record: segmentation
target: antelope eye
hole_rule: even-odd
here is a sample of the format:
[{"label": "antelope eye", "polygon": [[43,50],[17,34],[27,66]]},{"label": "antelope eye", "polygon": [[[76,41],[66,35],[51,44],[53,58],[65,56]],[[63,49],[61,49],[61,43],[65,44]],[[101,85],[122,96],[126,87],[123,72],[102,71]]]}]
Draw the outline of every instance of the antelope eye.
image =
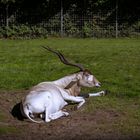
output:
[{"label": "antelope eye", "polygon": [[91,75],[88,75],[84,76],[88,79],[90,76]]}]

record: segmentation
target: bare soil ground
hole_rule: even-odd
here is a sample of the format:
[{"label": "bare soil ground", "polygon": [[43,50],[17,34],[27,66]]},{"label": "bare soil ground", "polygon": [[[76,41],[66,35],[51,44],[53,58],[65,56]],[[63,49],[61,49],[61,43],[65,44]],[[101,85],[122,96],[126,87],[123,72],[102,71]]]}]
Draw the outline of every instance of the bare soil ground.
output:
[{"label": "bare soil ground", "polygon": [[125,135],[115,128],[113,128],[111,124],[115,122],[117,120],[119,120],[119,116],[123,115],[115,111],[103,110],[102,109],[91,113],[85,113],[82,109],[81,107],[81,110],[73,110],[73,106],[68,107],[69,113],[70,111],[70,116],[61,118],[57,120],[53,121],[49,123],[36,124],[31,122],[27,119],[23,121],[15,117],[11,114],[12,111],[17,109],[18,111],[18,104],[23,96],[28,92],[26,91],[22,92],[1,92],[0,95],[0,116],[1,114],[0,121],[0,140],[54,140],[60,140],[58,139],[64,140],[68,139],[69,140],[101,140],[99,139],[108,140],[112,139],[114,140],[131,139],[129,140],[135,139],[139,139],[134,136],[130,134],[131,135]]}]

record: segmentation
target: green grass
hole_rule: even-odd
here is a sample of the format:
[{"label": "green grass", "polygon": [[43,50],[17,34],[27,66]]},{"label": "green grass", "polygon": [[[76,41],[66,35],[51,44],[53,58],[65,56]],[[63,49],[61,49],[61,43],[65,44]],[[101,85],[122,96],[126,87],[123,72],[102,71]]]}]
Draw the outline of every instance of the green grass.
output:
[{"label": "green grass", "polygon": [[[119,132],[125,135],[131,135],[135,136],[140,137],[140,94],[140,39],[101,39],[97,40],[93,39],[88,39],[48,38],[49,39],[23,40],[0,40],[0,90],[7,90],[5,91],[14,90],[23,90],[27,89],[40,82],[45,81],[49,81],[57,79],[74,72],[78,70],[78,69],[67,66],[61,63],[55,55],[48,52],[39,46],[47,45],[60,51],[72,62],[81,63],[88,69],[92,71],[93,73],[102,84],[102,86],[100,89],[92,88],[84,88],[82,92],[86,93],[90,92],[94,92],[106,89],[110,91],[109,95],[105,97],[90,98],[86,104],[80,112],[83,111],[87,113],[93,113],[99,112],[106,113],[105,116],[110,116],[110,118],[104,118],[100,119],[98,123],[97,130],[102,130],[106,133],[115,132]],[[4,127],[0,128],[0,134],[5,133],[12,132],[14,128]],[[0,120],[3,121],[3,115],[0,115]]]},{"label": "green grass", "polygon": [[101,97],[95,98],[90,98],[86,103],[85,108],[81,111],[88,113],[92,113],[93,117],[94,116],[97,114],[101,115],[99,120],[97,119],[98,126],[96,127],[101,130],[105,133],[113,133],[115,132],[119,134],[117,135],[124,135],[137,138],[139,139],[140,137],[140,99],[138,98],[123,98],[109,97],[107,96],[102,98]]},{"label": "green grass", "polygon": [[[91,39],[69,39],[49,38],[45,40],[44,39],[30,40],[0,40],[0,90],[12,90],[27,89],[36,84],[42,81],[49,81],[57,79],[62,77],[73,72],[77,71],[77,69],[65,65],[61,63],[57,57],[40,47],[42,45],[47,45],[51,47],[61,51],[70,61],[78,63],[82,63],[86,68],[90,69],[97,78],[102,84],[102,89],[107,89],[111,91],[112,95],[119,96],[123,97],[124,96],[134,97],[139,96],[140,90],[140,55],[139,56],[140,48],[140,40],[136,39],[101,39],[97,40]],[[94,89],[85,89],[84,92],[90,92]]]},{"label": "green grass", "polygon": [[18,133],[18,131],[15,127],[9,126],[0,126],[0,134],[9,134]]}]

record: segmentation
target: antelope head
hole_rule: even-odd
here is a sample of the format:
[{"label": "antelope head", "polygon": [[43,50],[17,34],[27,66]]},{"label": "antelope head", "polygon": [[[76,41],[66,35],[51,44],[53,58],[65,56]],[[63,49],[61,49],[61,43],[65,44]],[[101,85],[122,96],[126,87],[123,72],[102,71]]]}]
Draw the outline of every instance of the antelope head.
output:
[{"label": "antelope head", "polygon": [[81,64],[75,64],[68,61],[61,52],[54,50],[47,46],[41,46],[44,48],[53,53],[57,55],[63,64],[64,63],[66,65],[67,65],[79,68],[80,69],[78,73],[76,74],[77,76],[78,85],[84,87],[100,87],[100,83],[101,84],[91,72],[83,67]]},{"label": "antelope head", "polygon": [[79,75],[80,77],[78,82],[79,86],[86,87],[100,87],[100,83],[96,78],[89,70],[86,69],[78,74],[81,74]]}]

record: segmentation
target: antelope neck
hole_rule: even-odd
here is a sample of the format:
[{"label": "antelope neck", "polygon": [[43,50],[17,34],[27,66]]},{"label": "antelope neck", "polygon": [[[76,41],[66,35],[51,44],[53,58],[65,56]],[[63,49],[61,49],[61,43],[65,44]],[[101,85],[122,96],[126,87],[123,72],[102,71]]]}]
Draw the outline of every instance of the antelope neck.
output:
[{"label": "antelope neck", "polygon": [[62,87],[63,88],[64,88],[72,81],[76,81],[77,79],[77,75],[75,74],[71,74],[73,75],[66,76],[62,78],[55,81],[53,81],[53,83]]}]

